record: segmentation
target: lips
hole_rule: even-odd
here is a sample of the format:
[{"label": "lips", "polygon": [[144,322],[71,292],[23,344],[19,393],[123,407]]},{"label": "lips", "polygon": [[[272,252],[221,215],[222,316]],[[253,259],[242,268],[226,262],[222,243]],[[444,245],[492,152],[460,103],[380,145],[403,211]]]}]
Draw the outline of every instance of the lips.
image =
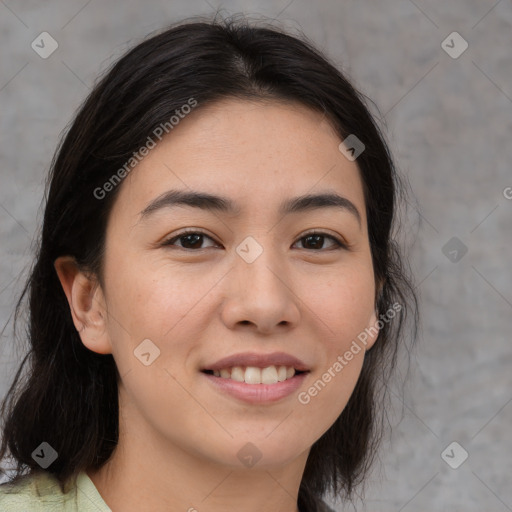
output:
[{"label": "lips", "polygon": [[269,385],[263,384],[250,384],[243,382],[238,382],[231,379],[221,378],[205,373],[204,377],[209,384],[218,392],[224,396],[230,396],[238,401],[250,404],[261,405],[275,403],[292,396],[303,384],[308,374],[304,372],[284,381]]},{"label": "lips", "polygon": [[201,370],[211,386],[223,395],[228,395],[240,401],[251,404],[268,404],[277,402],[291,396],[300,387],[311,370],[309,366],[295,356],[282,352],[276,352],[268,354],[260,354],[253,352],[248,352],[231,355],[206,365]]}]

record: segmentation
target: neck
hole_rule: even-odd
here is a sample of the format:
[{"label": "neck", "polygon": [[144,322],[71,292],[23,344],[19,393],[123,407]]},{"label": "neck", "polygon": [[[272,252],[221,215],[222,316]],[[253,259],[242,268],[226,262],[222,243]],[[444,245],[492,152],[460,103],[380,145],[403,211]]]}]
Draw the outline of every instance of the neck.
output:
[{"label": "neck", "polygon": [[109,461],[100,469],[88,474],[106,503],[114,511],[133,512],[142,510],[163,511],[174,510],[186,512],[224,512],[228,510],[242,510],[246,512],[298,512],[297,504],[298,492],[309,450],[287,464],[278,467],[250,468],[223,465],[191,449],[158,437],[154,432],[150,433],[146,423],[141,420],[135,426],[132,417],[129,431],[120,421],[119,442]]}]

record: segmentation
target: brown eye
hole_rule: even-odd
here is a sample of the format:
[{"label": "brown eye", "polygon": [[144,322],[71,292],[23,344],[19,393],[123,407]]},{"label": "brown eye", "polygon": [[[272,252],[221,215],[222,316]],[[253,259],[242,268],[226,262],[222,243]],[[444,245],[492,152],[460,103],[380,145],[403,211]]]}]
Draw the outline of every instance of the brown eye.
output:
[{"label": "brown eye", "polygon": [[166,241],[161,245],[166,246],[174,246],[176,241],[180,241],[181,244],[176,247],[181,248],[188,250],[192,250],[203,249],[202,245],[203,239],[207,238],[213,241],[211,237],[200,231],[196,231],[190,230],[181,233]]},{"label": "brown eye", "polygon": [[326,233],[318,232],[312,232],[314,233],[309,233],[299,239],[299,241],[305,241],[304,248],[317,251],[322,248],[326,239],[330,240],[334,243],[334,247],[330,249],[345,248],[347,246],[335,237]]}]

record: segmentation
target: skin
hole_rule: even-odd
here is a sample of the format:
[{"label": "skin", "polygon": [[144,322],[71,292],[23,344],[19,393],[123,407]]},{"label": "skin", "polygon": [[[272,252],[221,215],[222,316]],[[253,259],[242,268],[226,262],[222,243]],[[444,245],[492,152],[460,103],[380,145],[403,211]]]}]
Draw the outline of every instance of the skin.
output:
[{"label": "skin", "polygon": [[[310,449],[342,412],[359,377],[364,357],[363,349],[306,406],[297,400],[298,393],[306,390],[346,352],[359,333],[375,324],[375,286],[362,185],[356,162],[349,161],[337,148],[341,141],[323,116],[300,105],[230,99],[192,111],[123,181],[107,226],[104,286],[78,270],[71,257],[61,257],[54,263],[84,345],[96,353],[112,353],[119,370],[120,436],[117,450],[100,470],[88,473],[107,504],[115,511],[163,510],[201,511],[296,512],[299,486]],[[261,405],[247,404],[216,390],[200,371],[205,365],[232,354],[247,351],[266,353],[283,350],[306,362],[311,370],[298,391],[276,403]],[[139,213],[161,193],[173,188],[198,190],[226,196],[241,204],[240,216],[185,207],[163,208],[142,221]],[[361,216],[361,227],[353,214],[333,207],[279,216],[278,207],[282,201],[301,194],[333,191],[353,202]],[[146,338],[160,349],[160,356],[147,367],[134,356],[134,349]],[[253,263],[247,263],[235,250],[247,236],[252,236],[264,250]],[[252,442],[263,456],[252,468],[245,467],[236,455],[247,442]],[[208,234],[202,240],[178,239],[173,247],[161,246],[184,228],[196,228]],[[305,232],[314,228],[350,243],[350,249],[337,248],[332,239],[304,240]],[[368,338],[366,350],[374,343],[376,336]]]}]

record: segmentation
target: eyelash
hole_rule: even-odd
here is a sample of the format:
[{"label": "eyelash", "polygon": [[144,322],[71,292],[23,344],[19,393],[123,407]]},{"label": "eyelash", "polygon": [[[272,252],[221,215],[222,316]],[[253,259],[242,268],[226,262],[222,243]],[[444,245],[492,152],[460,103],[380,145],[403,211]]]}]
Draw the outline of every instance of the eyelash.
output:
[{"label": "eyelash", "polygon": [[[304,249],[313,252],[324,252],[330,250],[338,250],[342,249],[349,250],[349,245],[345,243],[340,239],[334,236],[324,232],[316,230],[314,230],[301,236],[298,241],[302,240],[311,236],[320,236],[331,239],[336,245],[334,248],[328,249]],[[172,246],[174,242],[187,235],[195,234],[196,235],[201,235],[208,238],[216,243],[214,239],[204,232],[196,229],[189,229],[184,231],[161,243],[165,247]],[[190,249],[177,246],[180,249],[191,252],[198,252],[205,249]]]}]

